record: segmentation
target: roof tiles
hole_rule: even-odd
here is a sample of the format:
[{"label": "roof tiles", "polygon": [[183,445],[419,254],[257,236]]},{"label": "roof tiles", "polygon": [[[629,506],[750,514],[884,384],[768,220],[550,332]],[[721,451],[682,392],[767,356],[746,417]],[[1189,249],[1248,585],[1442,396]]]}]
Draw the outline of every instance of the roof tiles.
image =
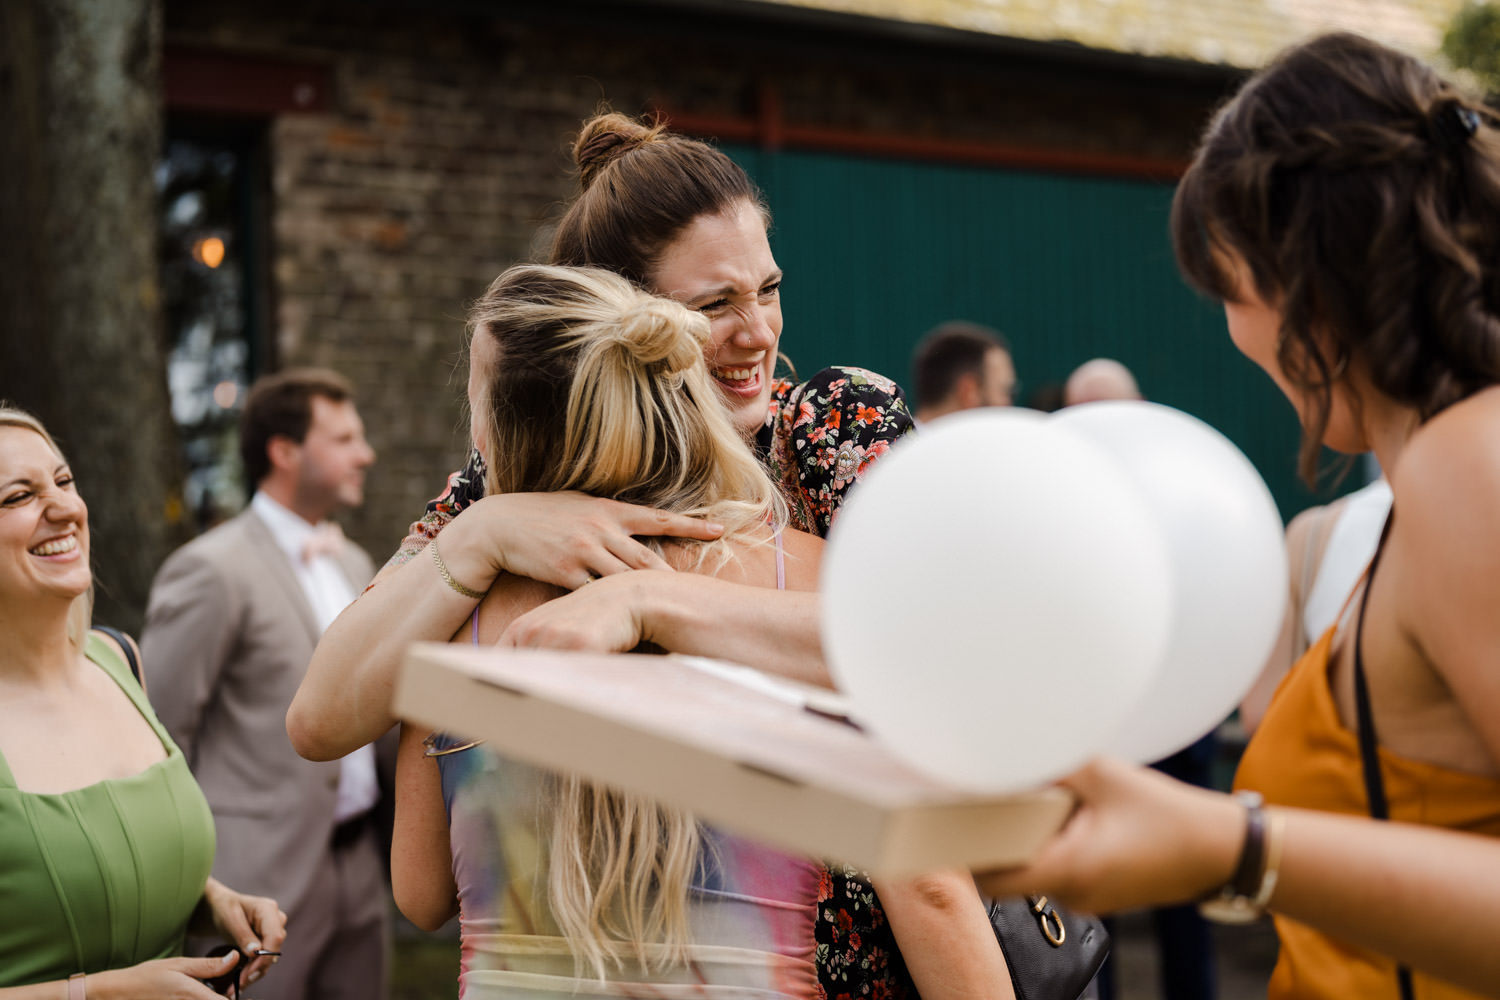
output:
[{"label": "roof tiles", "polygon": [[1436,53],[1446,26],[1464,0],[761,0],[781,4],[1044,42],[1065,42],[1108,51],[1250,68],[1261,65],[1282,48],[1319,32],[1338,29],[1355,30],[1429,59]]}]

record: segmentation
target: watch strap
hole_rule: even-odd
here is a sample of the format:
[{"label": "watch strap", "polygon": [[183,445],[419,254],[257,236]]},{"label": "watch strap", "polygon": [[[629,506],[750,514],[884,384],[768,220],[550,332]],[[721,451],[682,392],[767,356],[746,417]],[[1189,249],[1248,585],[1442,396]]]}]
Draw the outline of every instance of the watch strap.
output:
[{"label": "watch strap", "polygon": [[1233,875],[1226,888],[1236,896],[1254,898],[1259,894],[1266,860],[1266,817],[1261,794],[1251,791],[1242,791],[1235,795],[1246,807],[1246,832],[1239,860]]},{"label": "watch strap", "polygon": [[70,975],[67,981],[67,994],[68,1000],[86,1000],[86,973],[81,972]]},{"label": "watch strap", "polygon": [[1279,815],[1268,818],[1261,796],[1256,792],[1240,791],[1235,796],[1246,808],[1245,836],[1239,859],[1229,882],[1199,902],[1199,911],[1205,917],[1218,923],[1241,924],[1250,923],[1260,918],[1274,891],[1278,879],[1282,839],[1284,830],[1284,817]]}]

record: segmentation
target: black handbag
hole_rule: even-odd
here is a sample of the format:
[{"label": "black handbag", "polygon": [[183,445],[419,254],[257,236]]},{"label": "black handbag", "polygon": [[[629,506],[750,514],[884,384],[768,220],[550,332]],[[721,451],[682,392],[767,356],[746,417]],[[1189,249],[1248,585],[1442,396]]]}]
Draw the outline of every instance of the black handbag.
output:
[{"label": "black handbag", "polygon": [[1109,953],[1110,936],[1099,917],[1068,911],[1040,895],[992,901],[989,907],[989,917],[1006,960],[1017,1000],[1078,1000],[1086,991]]}]

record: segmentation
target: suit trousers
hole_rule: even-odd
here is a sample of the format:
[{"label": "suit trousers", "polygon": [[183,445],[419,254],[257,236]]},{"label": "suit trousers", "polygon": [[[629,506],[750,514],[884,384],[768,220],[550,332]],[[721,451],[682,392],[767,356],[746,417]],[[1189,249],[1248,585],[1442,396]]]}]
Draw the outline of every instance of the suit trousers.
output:
[{"label": "suit trousers", "polygon": [[382,1000],[387,995],[389,938],[388,890],[373,821],[351,843],[333,848],[297,911],[288,913],[287,934],[282,956],[261,981],[246,991],[247,998],[258,1000]]}]

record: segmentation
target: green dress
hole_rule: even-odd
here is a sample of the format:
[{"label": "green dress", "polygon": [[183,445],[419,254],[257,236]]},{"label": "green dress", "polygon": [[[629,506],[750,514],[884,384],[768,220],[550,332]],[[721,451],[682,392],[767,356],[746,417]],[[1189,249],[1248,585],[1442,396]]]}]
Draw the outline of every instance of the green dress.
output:
[{"label": "green dress", "polygon": [[99,636],[90,633],[85,654],[122,688],[162,741],[169,757],[136,774],[57,794],[38,794],[19,790],[7,764],[0,755],[0,988],[67,978],[74,972],[95,973],[180,954],[189,917],[199,901],[212,866],[215,842],[212,815],[181,753],[156,717],[122,657]]}]

